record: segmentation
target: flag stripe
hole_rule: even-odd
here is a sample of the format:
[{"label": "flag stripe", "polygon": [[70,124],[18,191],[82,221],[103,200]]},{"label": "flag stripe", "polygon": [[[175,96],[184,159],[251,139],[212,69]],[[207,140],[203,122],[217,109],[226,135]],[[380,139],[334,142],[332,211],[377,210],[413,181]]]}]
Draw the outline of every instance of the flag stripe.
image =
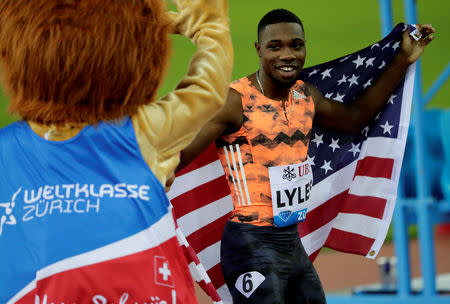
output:
[{"label": "flag stripe", "polygon": [[221,242],[220,240],[218,241],[212,245],[197,253],[198,257],[204,266],[207,271],[214,267],[219,263],[220,259],[220,248]]},{"label": "flag stripe", "polygon": [[217,289],[224,285],[225,285],[225,279],[224,279],[220,263],[218,263],[208,270],[207,272],[209,276],[215,278],[215,279],[213,282],[214,287]]},{"label": "flag stripe", "polygon": [[384,178],[390,179],[392,175],[392,172],[394,164],[394,159],[390,159],[375,157],[369,157],[369,156],[358,161],[354,175],[357,176],[359,175],[364,176]]},{"label": "flag stripe", "polygon": [[323,204],[311,211],[307,211],[306,221],[301,224],[299,229],[300,237],[302,237],[314,231],[334,219],[337,215],[340,207],[344,202],[348,193],[343,192],[328,200],[326,204]]},{"label": "flag stripe", "polygon": [[177,173],[177,176],[180,176],[211,163],[217,160],[217,154],[216,149],[214,144],[212,144],[207,147],[194,161],[190,163],[184,168]]},{"label": "flag stripe", "polygon": [[[308,213],[321,205],[326,203],[329,199],[333,198],[336,194],[348,190],[349,185],[353,179],[353,173],[355,168],[357,164],[357,161],[354,161],[337,172],[330,176],[325,180],[323,180],[313,185],[312,190],[311,200],[308,207]],[[332,183],[333,188],[329,187]]]},{"label": "flag stripe", "polygon": [[333,227],[337,229],[365,236],[366,237],[375,239],[378,233],[382,221],[373,217],[352,213],[346,213],[340,212],[334,220],[334,224]]},{"label": "flag stripe", "polygon": [[395,189],[397,185],[391,180],[383,178],[375,178],[363,176],[356,176],[353,182],[350,187],[349,193],[356,195],[363,196],[370,196],[379,197],[387,199],[393,198],[396,193]]},{"label": "flag stripe", "polygon": [[399,142],[397,138],[372,137],[370,137],[365,140],[364,144],[361,149],[361,152],[359,158],[364,158],[370,156],[381,158],[394,158],[396,159],[403,156],[403,151],[402,146]]},{"label": "flag stripe", "polygon": [[178,196],[199,186],[215,179],[219,177],[224,176],[224,172],[221,164],[219,160],[217,160],[190,172],[177,176],[170,190],[167,194],[169,199],[172,200]]},{"label": "flag stripe", "polygon": [[230,217],[229,212],[223,216],[209,224],[200,229],[199,229],[187,237],[187,240],[192,246],[197,253],[212,245],[219,239],[221,239],[223,228],[225,224]]},{"label": "flag stripe", "polygon": [[[179,218],[185,215],[220,199],[226,196],[230,193],[226,179],[222,176],[219,177],[192,189],[192,190],[184,193],[171,200],[172,204],[174,207],[174,213],[178,219]],[[197,201],[197,204],[189,204],[190,201]],[[201,200],[197,199],[200,197],[202,198]]]},{"label": "flag stripe", "polygon": [[339,212],[346,213],[356,213],[375,218],[382,219],[386,203],[386,199],[374,197],[363,197],[350,194],[345,190],[317,208],[307,213],[306,221],[300,225],[300,236],[302,237],[314,231],[335,218]]},{"label": "flag stripe", "polygon": [[184,234],[187,237],[199,229],[203,228],[210,223],[227,214],[232,210],[232,204],[231,195],[227,196],[207,205],[200,208],[177,219],[178,223]]},{"label": "flag stripe", "polygon": [[333,228],[331,231],[325,244],[325,246],[333,249],[348,253],[358,254],[363,255],[367,254],[375,239],[368,238],[354,233],[348,232]]},{"label": "flag stripe", "polygon": [[[330,221],[330,222],[326,224],[312,232],[300,238],[307,254],[309,255],[318,250],[324,245],[327,239],[328,235],[331,230],[333,226],[333,221]],[[300,227],[299,225],[299,229],[300,231]]]},{"label": "flag stripe", "polygon": [[341,206],[340,212],[347,213],[356,213],[381,219],[383,218],[384,211],[387,201],[387,200],[382,198],[376,197],[364,196],[360,196],[349,194],[344,202]]},{"label": "flag stripe", "polygon": [[228,289],[226,284],[225,284],[216,289],[221,298],[224,302],[225,303],[232,303],[232,298],[229,290]]}]

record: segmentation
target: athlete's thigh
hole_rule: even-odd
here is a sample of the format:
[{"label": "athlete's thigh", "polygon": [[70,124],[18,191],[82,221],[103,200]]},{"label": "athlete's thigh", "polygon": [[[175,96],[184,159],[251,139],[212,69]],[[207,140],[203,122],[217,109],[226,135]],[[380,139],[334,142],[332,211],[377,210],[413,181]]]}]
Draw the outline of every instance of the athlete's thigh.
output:
[{"label": "athlete's thigh", "polygon": [[325,304],[326,302],[325,294],[322,285],[315,269],[313,267],[301,276],[290,280],[286,289],[285,300],[285,304]]},{"label": "athlete's thigh", "polygon": [[286,289],[285,300],[286,298],[286,304],[296,303],[303,304],[301,303],[310,304],[325,304],[326,302],[325,294],[319,277],[311,261],[305,251],[300,241],[296,244],[298,245],[296,252],[297,260],[295,269]]},{"label": "athlete's thigh", "polygon": [[229,231],[226,226],[222,239],[221,248],[221,264],[225,280],[233,298],[233,303],[283,304],[284,300],[285,287],[287,283],[287,274],[280,272],[279,261],[276,251],[269,247],[256,236],[245,233],[239,233],[237,230]]},{"label": "athlete's thigh", "polygon": [[301,288],[305,297],[308,301],[309,304],[325,304],[326,302],[325,294],[320,280],[318,275],[314,267],[311,262],[311,268],[304,276],[302,282]]},{"label": "athlete's thigh", "polygon": [[284,294],[285,286],[287,281],[281,281],[274,271],[267,273],[263,270],[259,269],[245,272],[240,274],[236,281],[229,280],[231,284],[227,284],[233,299],[233,303],[246,304],[284,304]]}]

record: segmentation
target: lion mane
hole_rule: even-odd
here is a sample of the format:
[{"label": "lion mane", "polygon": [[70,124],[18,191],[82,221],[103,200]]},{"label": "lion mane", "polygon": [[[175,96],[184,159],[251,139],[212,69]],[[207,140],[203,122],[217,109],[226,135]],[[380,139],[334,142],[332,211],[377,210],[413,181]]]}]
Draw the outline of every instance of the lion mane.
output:
[{"label": "lion mane", "polygon": [[168,64],[171,48],[169,33],[169,21],[164,0],[0,0],[0,68],[6,92],[10,97],[9,111],[25,120],[46,124],[82,123],[95,124],[102,120],[113,120],[136,113],[139,107],[154,101]]}]

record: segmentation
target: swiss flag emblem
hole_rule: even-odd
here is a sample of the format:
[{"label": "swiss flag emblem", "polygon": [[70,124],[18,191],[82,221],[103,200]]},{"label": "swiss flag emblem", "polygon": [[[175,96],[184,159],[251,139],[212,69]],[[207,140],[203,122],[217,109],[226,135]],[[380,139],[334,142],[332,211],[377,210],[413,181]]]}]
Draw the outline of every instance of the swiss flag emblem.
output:
[{"label": "swiss flag emblem", "polygon": [[170,287],[174,287],[172,273],[168,260],[164,257],[160,256],[156,256],[154,257],[155,261],[155,282],[156,284]]}]

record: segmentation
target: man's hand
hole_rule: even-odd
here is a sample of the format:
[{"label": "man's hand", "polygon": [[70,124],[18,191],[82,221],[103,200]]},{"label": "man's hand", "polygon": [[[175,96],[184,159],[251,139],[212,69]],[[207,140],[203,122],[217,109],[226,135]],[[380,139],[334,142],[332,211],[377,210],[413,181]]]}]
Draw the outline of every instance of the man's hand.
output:
[{"label": "man's hand", "polygon": [[417,32],[417,37],[421,37],[417,40],[410,36],[410,31],[405,31],[403,34],[401,47],[400,54],[408,65],[414,63],[422,54],[426,46],[434,39],[434,35],[435,29],[429,24],[422,25],[416,25],[418,29]]}]

